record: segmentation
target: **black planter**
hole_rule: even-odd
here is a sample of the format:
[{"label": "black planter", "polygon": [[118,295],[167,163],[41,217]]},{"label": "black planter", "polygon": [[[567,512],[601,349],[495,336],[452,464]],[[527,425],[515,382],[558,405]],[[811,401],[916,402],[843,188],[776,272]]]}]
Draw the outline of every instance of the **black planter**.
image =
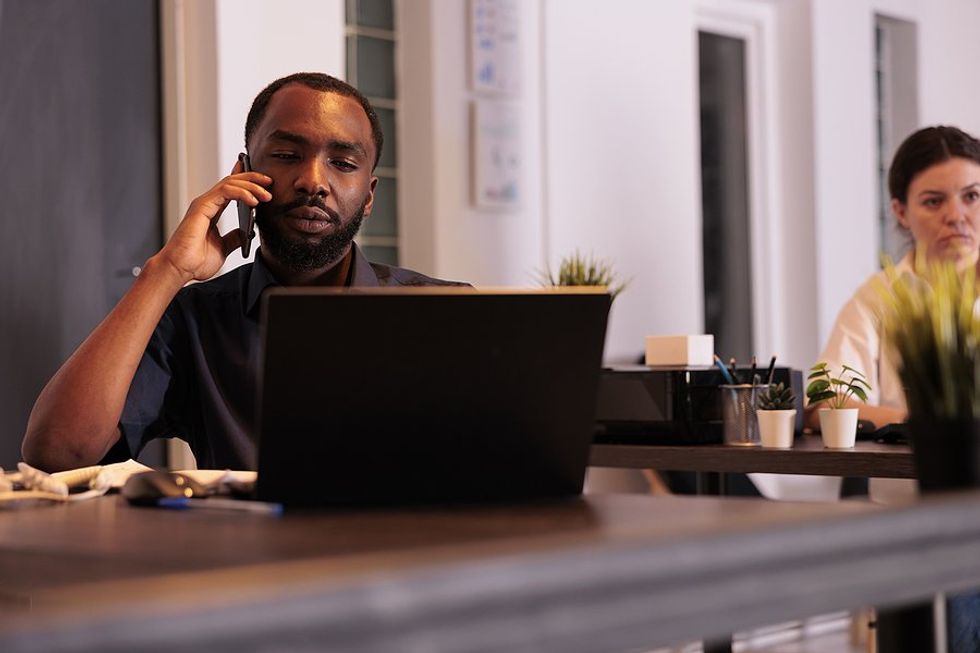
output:
[{"label": "black planter", "polygon": [[980,421],[973,419],[953,419],[929,420],[912,418],[910,424],[911,442],[919,487],[922,492],[938,491],[980,487]]}]

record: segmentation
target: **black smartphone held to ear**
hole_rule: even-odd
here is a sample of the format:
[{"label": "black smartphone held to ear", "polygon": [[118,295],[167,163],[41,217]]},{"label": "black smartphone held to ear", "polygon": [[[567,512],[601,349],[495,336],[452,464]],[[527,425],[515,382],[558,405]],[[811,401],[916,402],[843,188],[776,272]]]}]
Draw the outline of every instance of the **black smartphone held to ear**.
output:
[{"label": "black smartphone held to ear", "polygon": [[[248,257],[250,250],[250,243],[255,234],[254,229],[255,217],[256,209],[246,203],[241,201],[237,201],[237,205],[239,222],[239,229],[241,241],[241,249],[243,257]],[[252,172],[249,157],[247,153],[239,153],[238,158],[242,168],[242,172]]]}]

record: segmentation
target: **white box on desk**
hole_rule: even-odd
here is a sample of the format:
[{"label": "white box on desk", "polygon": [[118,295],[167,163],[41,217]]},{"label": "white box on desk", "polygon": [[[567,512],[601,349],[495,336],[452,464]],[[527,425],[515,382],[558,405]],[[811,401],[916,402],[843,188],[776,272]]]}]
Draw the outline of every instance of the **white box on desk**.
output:
[{"label": "white box on desk", "polygon": [[650,366],[709,366],[713,364],[714,348],[714,340],[712,334],[704,335],[658,336],[646,336],[645,363]]}]

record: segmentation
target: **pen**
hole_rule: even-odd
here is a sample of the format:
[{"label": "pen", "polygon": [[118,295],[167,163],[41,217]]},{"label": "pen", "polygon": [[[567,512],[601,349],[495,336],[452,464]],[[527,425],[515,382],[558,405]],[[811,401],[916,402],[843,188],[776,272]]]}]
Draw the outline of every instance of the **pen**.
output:
[{"label": "pen", "polygon": [[734,383],[739,383],[736,368],[736,361],[735,357],[731,357],[729,361],[729,368],[731,377]]},{"label": "pen", "polygon": [[750,381],[753,385],[757,385],[757,376],[756,372],[757,366],[757,359],[755,355],[752,355],[751,360],[750,377]]},{"label": "pen", "polygon": [[718,367],[722,374],[725,380],[728,384],[735,385],[735,382],[731,375],[724,365],[719,356],[716,353],[713,358],[714,364]]},{"label": "pen", "polygon": [[775,370],[776,355],[772,355],[767,372],[767,382],[770,386],[773,382],[774,368]]},{"label": "pen", "polygon": [[233,510],[280,516],[283,511],[283,504],[248,500],[224,499],[211,497],[202,499],[195,499],[184,497],[166,497],[158,500],[157,505],[161,507],[176,509],[188,509],[192,508],[201,509]]}]

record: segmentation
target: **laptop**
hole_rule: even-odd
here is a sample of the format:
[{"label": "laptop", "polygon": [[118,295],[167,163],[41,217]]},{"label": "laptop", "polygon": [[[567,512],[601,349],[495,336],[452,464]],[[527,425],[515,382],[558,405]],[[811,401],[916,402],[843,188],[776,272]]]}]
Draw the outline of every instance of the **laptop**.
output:
[{"label": "laptop", "polygon": [[256,497],[290,506],[355,506],[526,500],[581,494],[593,433],[597,393],[610,297],[600,289],[493,291],[443,287],[386,289],[273,288],[264,295],[258,408],[259,454]]}]

